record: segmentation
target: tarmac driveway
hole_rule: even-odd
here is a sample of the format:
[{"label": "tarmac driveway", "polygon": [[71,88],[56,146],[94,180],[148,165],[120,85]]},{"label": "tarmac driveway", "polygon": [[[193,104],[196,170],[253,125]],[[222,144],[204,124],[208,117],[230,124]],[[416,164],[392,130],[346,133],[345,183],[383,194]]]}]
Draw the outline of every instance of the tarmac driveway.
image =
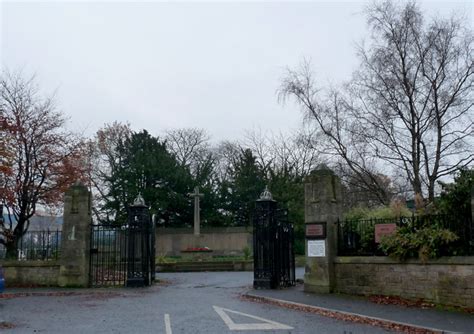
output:
[{"label": "tarmac driveway", "polygon": [[164,282],[149,288],[133,289],[42,290],[28,290],[34,294],[30,296],[16,296],[10,299],[0,299],[0,320],[14,324],[15,328],[3,330],[7,333],[163,333],[167,334],[176,333],[364,333],[380,333],[385,331],[379,328],[337,320],[317,315],[300,312],[274,306],[250,302],[240,299],[240,294],[250,288],[253,274],[249,272],[206,272],[202,273],[165,273],[156,275]]}]

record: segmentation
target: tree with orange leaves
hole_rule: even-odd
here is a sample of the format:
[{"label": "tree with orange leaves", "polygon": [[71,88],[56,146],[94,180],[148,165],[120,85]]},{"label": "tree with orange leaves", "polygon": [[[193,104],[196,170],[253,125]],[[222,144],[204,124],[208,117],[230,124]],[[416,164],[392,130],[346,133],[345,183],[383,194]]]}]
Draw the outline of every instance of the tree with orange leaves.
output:
[{"label": "tree with orange leaves", "polygon": [[38,207],[50,207],[61,203],[64,191],[74,182],[83,178],[84,163],[80,138],[65,129],[65,116],[56,110],[53,98],[42,98],[39,94],[38,89],[33,78],[26,80],[19,74],[3,73],[0,77],[0,202],[7,210],[7,220],[0,220],[0,243],[7,248],[7,257],[14,257],[16,253],[17,243],[29,228],[29,223]]}]

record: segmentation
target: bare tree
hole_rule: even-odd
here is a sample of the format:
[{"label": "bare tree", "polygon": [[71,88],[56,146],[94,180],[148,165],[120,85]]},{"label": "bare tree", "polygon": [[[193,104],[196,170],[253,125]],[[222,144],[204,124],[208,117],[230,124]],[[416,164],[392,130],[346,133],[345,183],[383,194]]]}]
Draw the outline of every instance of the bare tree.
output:
[{"label": "bare tree", "polygon": [[404,178],[410,182],[413,194],[434,200],[436,181],[452,172],[473,162],[473,122],[472,118],[474,71],[472,51],[473,34],[457,19],[434,19],[426,24],[420,9],[414,2],[400,7],[389,1],[370,6],[367,11],[369,24],[372,34],[372,41],[367,49],[360,47],[361,65],[346,89],[330,93],[328,98],[324,99],[319,96],[308,66],[304,66],[302,71],[289,73],[282,87],[282,97],[294,97],[312,117],[326,136],[334,152],[345,161],[354,174],[368,181],[362,182],[368,186],[378,185],[375,175],[374,166],[392,170],[394,175],[403,171]]},{"label": "bare tree", "polygon": [[256,159],[257,164],[258,164],[263,172],[267,173],[270,167],[273,162],[274,156],[272,150],[271,138],[267,135],[269,134],[263,132],[261,128],[255,129],[246,131],[244,139],[241,143],[241,146],[251,149],[252,152]]},{"label": "bare tree", "polygon": [[410,3],[401,8],[389,1],[369,8],[368,13],[369,23],[373,32],[374,43],[370,50],[360,49],[362,64],[353,82],[352,92],[356,100],[354,110],[363,127],[367,129],[363,134],[372,145],[376,157],[392,164],[395,168],[404,170],[415,194],[422,195],[425,188],[430,201],[434,200],[436,180],[473,161],[473,150],[468,141],[473,134],[472,108],[473,104],[474,66],[472,51],[473,41],[472,31],[463,28],[462,21],[454,18],[445,20],[435,19],[425,25],[421,11],[415,3]]},{"label": "bare tree", "polygon": [[245,139],[242,145],[251,149],[264,173],[268,173],[271,169],[274,172],[278,171],[297,177],[303,177],[309,174],[315,168],[317,164],[323,161],[317,150],[315,150],[317,139],[317,133],[310,131],[305,127],[288,134],[281,133],[269,133],[265,134],[260,130],[247,131]]},{"label": "bare tree", "polygon": [[[130,138],[132,133],[130,124],[115,122],[111,124],[105,124],[102,128],[98,130],[94,138],[87,143],[89,166],[88,171],[94,205],[93,206],[93,212],[96,219],[102,221],[111,221],[115,215],[115,211],[105,205],[109,197],[109,193],[114,181],[111,176],[120,166],[122,158],[118,152],[117,148]],[[125,204],[126,199],[122,198]]]},{"label": "bare tree", "polygon": [[290,174],[298,178],[302,178],[310,174],[311,171],[316,168],[317,165],[322,163],[324,160],[320,153],[314,148],[318,146],[318,134],[314,132],[308,132],[306,128],[304,127],[287,135],[281,133],[272,136],[271,140],[272,154],[274,156],[273,163],[273,169],[280,169],[285,170]]},{"label": "bare tree", "polygon": [[177,160],[182,166],[189,167],[191,171],[195,171],[205,158],[209,151],[209,136],[203,129],[191,128],[184,128],[180,129],[175,129],[166,131],[166,139],[168,147],[175,156]]},{"label": "bare tree", "polygon": [[238,162],[240,155],[243,149],[239,143],[235,142],[227,141],[222,141],[215,149],[215,154],[217,158],[216,165],[216,170],[217,176],[220,182],[229,181],[231,172],[234,168]]},{"label": "bare tree", "polygon": [[320,132],[324,139],[318,142],[317,150],[323,155],[329,156],[335,163],[340,165],[341,161],[345,164],[345,168],[350,171],[349,175],[352,183],[364,190],[374,194],[380,204],[389,204],[390,196],[384,186],[376,176],[378,172],[375,168],[376,164],[370,157],[367,142],[355,131],[357,120],[351,112],[350,104],[342,93],[332,90],[322,97],[312,74],[309,62],[304,62],[298,71],[289,70],[286,77],[283,81],[279,93],[280,100],[284,101],[288,98],[294,98],[302,107],[308,120],[316,122],[316,132]]},{"label": "bare tree", "polygon": [[7,222],[0,221],[0,243],[7,247],[7,256],[15,256],[18,240],[25,234],[29,227],[30,218],[35,214],[38,206],[54,206],[62,201],[63,194],[67,187],[84,176],[84,155],[81,142],[77,136],[65,130],[65,117],[59,112],[55,111],[54,103],[52,98],[40,98],[34,79],[24,80],[20,74],[3,73],[0,79],[0,108],[1,138],[5,140],[6,148],[0,151],[0,159],[2,166],[2,174],[0,188],[0,203],[4,205],[7,211],[9,218]]}]

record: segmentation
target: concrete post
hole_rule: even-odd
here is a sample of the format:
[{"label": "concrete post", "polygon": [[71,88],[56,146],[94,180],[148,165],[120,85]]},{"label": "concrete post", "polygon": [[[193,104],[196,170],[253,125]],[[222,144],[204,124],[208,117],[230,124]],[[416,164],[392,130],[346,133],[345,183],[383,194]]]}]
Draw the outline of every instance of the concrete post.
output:
[{"label": "concrete post", "polygon": [[89,277],[91,218],[91,198],[90,193],[84,185],[77,183],[68,189],[65,195],[64,214],[64,219],[62,231],[60,261],[60,271],[58,281],[58,285],[62,287],[87,287],[89,284]]},{"label": "concrete post", "polygon": [[323,293],[328,293],[333,292],[335,283],[333,259],[337,254],[337,227],[336,223],[342,214],[341,187],[340,178],[331,170],[325,165],[321,165],[308,176],[305,182],[305,216],[306,238],[305,252],[306,256],[306,263],[304,281],[304,290],[308,292]]}]

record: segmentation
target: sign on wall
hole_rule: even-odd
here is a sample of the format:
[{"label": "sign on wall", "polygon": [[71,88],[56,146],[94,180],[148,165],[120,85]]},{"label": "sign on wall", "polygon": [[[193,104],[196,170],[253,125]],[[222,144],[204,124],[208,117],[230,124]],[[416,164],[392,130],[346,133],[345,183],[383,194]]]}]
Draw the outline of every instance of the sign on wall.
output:
[{"label": "sign on wall", "polygon": [[382,237],[388,235],[395,233],[397,227],[396,224],[392,223],[390,224],[376,224],[375,227],[375,241],[376,243],[380,243]]},{"label": "sign on wall", "polygon": [[307,244],[308,253],[308,257],[325,257],[326,253],[325,240],[308,240],[308,246]]},{"label": "sign on wall", "polygon": [[306,239],[325,239],[326,237],[326,222],[321,222],[319,223],[307,223],[306,226]]}]

